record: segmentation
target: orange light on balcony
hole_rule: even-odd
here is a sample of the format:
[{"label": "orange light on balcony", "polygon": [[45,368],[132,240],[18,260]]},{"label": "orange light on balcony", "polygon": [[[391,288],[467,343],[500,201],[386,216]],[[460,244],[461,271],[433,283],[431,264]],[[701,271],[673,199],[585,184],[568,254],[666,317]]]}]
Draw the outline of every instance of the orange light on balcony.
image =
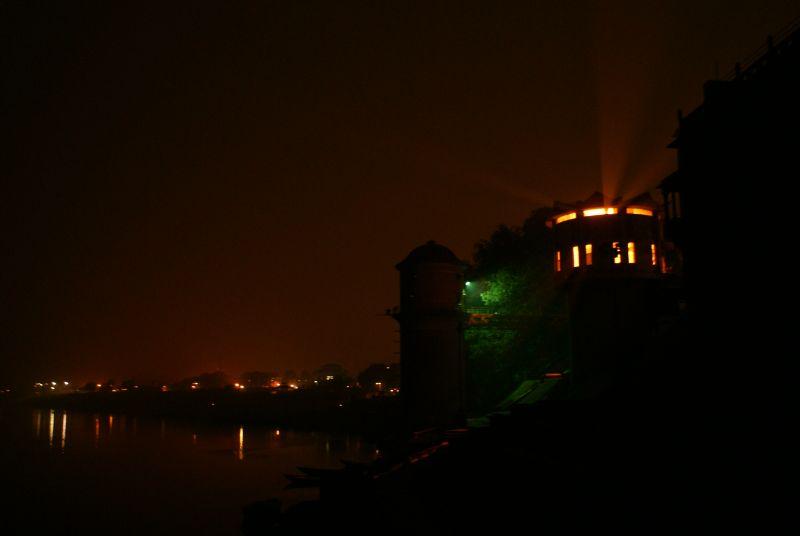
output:
[{"label": "orange light on balcony", "polygon": [[618,209],[614,207],[601,207],[597,208],[588,209],[583,211],[583,217],[589,217],[603,215],[612,215],[618,213]]},{"label": "orange light on balcony", "polygon": [[555,256],[555,267],[557,272],[560,272],[562,268],[561,261],[561,253],[560,251],[556,251]]},{"label": "orange light on balcony", "polygon": [[654,243],[652,243],[651,246],[651,264],[654,266],[658,265],[657,264],[657,258],[656,247]]},{"label": "orange light on balcony", "polygon": [[615,253],[613,260],[614,264],[620,264],[621,262],[621,253],[620,246],[619,242],[613,242],[612,247],[612,248]]},{"label": "orange light on balcony", "polygon": [[629,207],[625,209],[627,214],[637,215],[650,216],[652,217],[654,213],[653,210],[644,208],[634,207]]},{"label": "orange light on balcony", "polygon": [[557,224],[570,220],[575,219],[577,216],[576,212],[570,212],[556,217],[555,222]]},{"label": "orange light on balcony", "polygon": [[592,244],[585,244],[585,261],[587,266],[592,264],[593,260],[592,255]]},{"label": "orange light on balcony", "polygon": [[628,264],[635,264],[636,262],[635,242],[628,242],[627,247]]},{"label": "orange light on balcony", "polygon": [[573,246],[572,251],[573,263],[573,267],[577,267],[576,268],[580,266],[580,250],[579,246]]}]

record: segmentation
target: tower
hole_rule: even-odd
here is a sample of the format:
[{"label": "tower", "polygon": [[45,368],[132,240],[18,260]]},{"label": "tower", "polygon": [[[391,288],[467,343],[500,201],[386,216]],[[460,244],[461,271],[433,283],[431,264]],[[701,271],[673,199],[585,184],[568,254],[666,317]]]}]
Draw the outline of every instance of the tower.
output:
[{"label": "tower", "polygon": [[572,377],[578,393],[591,395],[612,385],[623,375],[639,364],[647,351],[648,339],[661,308],[661,249],[658,206],[647,193],[623,203],[618,199],[609,202],[599,192],[584,201],[569,205],[560,204],[556,208],[561,210],[550,222],[554,232],[554,269],[556,278],[568,293],[572,351]]},{"label": "tower", "polygon": [[396,267],[400,273],[400,306],[393,315],[400,325],[401,359],[401,389],[407,429],[413,431],[433,427],[445,427],[461,424],[464,419],[464,345],[463,338],[464,320],[459,304],[464,283],[464,272],[466,265],[447,248],[432,241],[413,249]]}]

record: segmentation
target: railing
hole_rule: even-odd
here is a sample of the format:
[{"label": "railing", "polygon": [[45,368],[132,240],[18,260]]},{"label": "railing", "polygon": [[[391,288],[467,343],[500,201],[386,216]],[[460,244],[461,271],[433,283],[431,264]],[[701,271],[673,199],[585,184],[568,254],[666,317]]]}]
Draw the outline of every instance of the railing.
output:
[{"label": "railing", "polygon": [[733,80],[742,78],[746,78],[759,70],[772,55],[778,55],[784,50],[792,46],[797,36],[795,34],[800,33],[800,16],[792,21],[775,35],[769,37],[767,42],[754,51],[748,58],[741,62],[737,62],[736,67],[727,73],[723,78],[725,80]]}]

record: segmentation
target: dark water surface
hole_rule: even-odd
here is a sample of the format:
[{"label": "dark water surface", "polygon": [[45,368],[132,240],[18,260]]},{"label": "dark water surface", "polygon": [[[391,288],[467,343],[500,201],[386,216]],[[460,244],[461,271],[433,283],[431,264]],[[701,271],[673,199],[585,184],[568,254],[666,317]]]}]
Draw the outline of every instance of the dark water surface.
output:
[{"label": "dark water surface", "polygon": [[297,465],[337,467],[340,459],[367,460],[374,457],[376,447],[353,436],[280,429],[261,426],[213,425],[111,414],[94,414],[35,409],[31,410],[0,410],[0,477],[3,492],[0,534],[98,534],[239,534],[242,507],[252,501],[276,497],[286,505],[317,497],[317,490],[285,490],[284,473],[295,473]]}]

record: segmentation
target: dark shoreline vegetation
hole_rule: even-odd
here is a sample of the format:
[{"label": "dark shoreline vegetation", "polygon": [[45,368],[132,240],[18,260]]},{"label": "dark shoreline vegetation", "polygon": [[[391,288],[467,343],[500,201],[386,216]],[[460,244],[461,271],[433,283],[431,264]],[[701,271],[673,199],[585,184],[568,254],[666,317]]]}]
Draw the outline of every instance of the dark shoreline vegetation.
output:
[{"label": "dark shoreline vegetation", "polygon": [[138,389],[125,392],[83,392],[29,397],[9,403],[30,407],[59,409],[83,412],[124,414],[185,420],[194,420],[211,423],[259,424],[285,427],[294,429],[357,433],[366,437],[383,438],[390,436],[397,429],[400,416],[400,401],[398,397],[389,397],[365,399],[319,390],[312,390],[287,393],[274,393],[267,390],[239,392],[228,389],[160,392],[156,390]]}]

